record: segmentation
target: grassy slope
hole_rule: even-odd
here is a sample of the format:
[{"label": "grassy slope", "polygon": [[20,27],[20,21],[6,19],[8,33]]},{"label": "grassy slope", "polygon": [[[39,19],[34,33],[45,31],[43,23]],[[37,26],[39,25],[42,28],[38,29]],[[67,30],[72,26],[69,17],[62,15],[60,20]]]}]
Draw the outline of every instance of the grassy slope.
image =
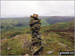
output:
[{"label": "grassy slope", "polygon": [[[74,45],[73,40],[73,32],[72,31],[68,32],[63,31],[65,32],[60,31],[60,32],[55,31],[55,30],[64,29],[62,30],[66,29],[70,29],[68,28],[72,29],[73,28],[73,22],[62,22],[64,23],[60,23],[54,24],[50,26],[45,26],[41,27],[41,31],[40,32],[42,33],[42,37],[41,37],[43,42],[44,48],[43,53],[41,54],[48,55],[58,55],[59,51],[73,51],[74,49],[74,48],[73,45],[74,47],[73,43]],[[4,33],[3,32],[2,39],[3,39],[1,43],[2,43],[2,54],[21,54],[30,53],[31,55],[29,48],[26,47],[22,48],[23,44],[24,46],[24,41],[28,41],[26,42],[28,43],[32,42],[30,41],[31,39],[30,29],[28,28],[24,28],[20,29],[21,28],[17,29],[16,28],[16,32],[15,29],[10,30]],[[53,51],[53,53],[52,54],[48,54],[47,51]],[[53,30],[53,32],[51,31],[50,33],[50,30]],[[72,25],[72,28],[71,27]]]}]

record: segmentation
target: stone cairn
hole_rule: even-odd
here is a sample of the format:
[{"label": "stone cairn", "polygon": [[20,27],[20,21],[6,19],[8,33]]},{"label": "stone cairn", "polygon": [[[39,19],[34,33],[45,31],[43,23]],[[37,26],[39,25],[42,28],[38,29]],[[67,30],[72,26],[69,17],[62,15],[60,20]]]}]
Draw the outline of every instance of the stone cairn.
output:
[{"label": "stone cairn", "polygon": [[30,28],[32,35],[32,39],[31,48],[32,56],[35,56],[40,55],[43,49],[42,43],[40,30],[41,22],[40,21],[42,20],[39,19],[37,14],[32,14],[34,15],[30,16]]}]

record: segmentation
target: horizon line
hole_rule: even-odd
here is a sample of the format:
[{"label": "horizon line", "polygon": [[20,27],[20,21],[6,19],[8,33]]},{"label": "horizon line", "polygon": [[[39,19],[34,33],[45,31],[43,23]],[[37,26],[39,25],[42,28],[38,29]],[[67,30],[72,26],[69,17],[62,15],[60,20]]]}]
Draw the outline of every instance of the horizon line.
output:
[{"label": "horizon line", "polygon": [[[0,17],[1,18],[16,18],[27,17],[31,17],[29,16],[22,16],[20,17]],[[57,16],[60,17],[75,17],[73,16]],[[58,17],[56,16],[48,16],[51,17]],[[38,16],[41,17],[47,17],[45,16]]]}]

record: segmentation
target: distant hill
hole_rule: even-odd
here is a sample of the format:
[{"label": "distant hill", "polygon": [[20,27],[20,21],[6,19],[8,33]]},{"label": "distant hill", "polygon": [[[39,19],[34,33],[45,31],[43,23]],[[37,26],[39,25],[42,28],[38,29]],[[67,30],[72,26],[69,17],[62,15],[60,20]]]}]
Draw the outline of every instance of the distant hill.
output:
[{"label": "distant hill", "polygon": [[[7,29],[11,29],[17,27],[29,27],[29,22],[30,18],[28,17],[18,17],[20,18],[16,17],[18,18],[2,18],[0,19],[1,25],[0,25],[3,30],[4,28]],[[45,26],[57,23],[61,22],[74,21],[74,17],[68,16],[41,16],[39,17],[41,20],[42,25],[40,26]]]},{"label": "distant hill", "polygon": [[45,20],[49,23],[47,24],[52,24],[56,23],[61,22],[73,21],[75,18],[75,17],[69,16],[46,16],[42,17],[43,16],[39,17],[43,20],[43,19],[47,19]]},{"label": "distant hill", "polygon": [[53,24],[47,27],[51,29],[46,30],[48,31],[52,32],[50,31],[57,32],[68,32],[66,31],[74,32],[74,23],[75,21],[72,21],[68,22],[64,22]]}]

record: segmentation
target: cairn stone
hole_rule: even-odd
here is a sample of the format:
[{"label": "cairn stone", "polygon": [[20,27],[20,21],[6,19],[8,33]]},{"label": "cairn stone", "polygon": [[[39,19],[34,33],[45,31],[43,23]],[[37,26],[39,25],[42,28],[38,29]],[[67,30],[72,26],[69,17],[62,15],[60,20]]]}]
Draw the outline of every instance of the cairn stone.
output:
[{"label": "cairn stone", "polygon": [[39,19],[37,14],[33,14],[33,16],[30,16],[30,28],[32,35],[32,42],[31,47],[32,49],[31,50],[33,55],[39,55],[40,51],[37,51],[42,49],[40,49],[42,46],[41,36],[40,32],[41,20]]}]

